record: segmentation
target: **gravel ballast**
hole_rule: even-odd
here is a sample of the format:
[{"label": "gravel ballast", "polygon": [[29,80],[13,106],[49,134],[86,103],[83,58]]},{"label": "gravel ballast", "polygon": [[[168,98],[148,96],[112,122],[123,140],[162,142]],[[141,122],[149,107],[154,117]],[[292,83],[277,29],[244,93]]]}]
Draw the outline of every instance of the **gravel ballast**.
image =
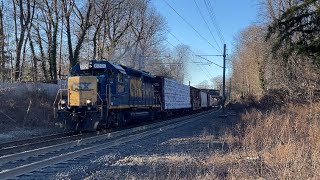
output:
[{"label": "gravel ballast", "polygon": [[37,127],[35,128],[16,128],[15,130],[9,131],[0,132],[0,143],[5,143],[20,140],[27,139],[35,137],[48,135],[60,133],[64,133],[62,129],[52,128],[45,128]]},{"label": "gravel ballast", "polygon": [[62,179],[207,179],[212,178],[214,170],[213,164],[209,162],[210,156],[217,151],[221,152],[226,148],[225,143],[217,138],[223,133],[223,129],[229,124],[225,119],[218,118],[219,112],[210,113],[200,120],[195,121],[190,124],[186,124],[180,127],[166,131],[151,137],[146,137],[139,140],[124,144],[117,147],[106,149],[97,153],[93,154],[60,164],[49,167],[41,172],[31,173],[29,178]]}]

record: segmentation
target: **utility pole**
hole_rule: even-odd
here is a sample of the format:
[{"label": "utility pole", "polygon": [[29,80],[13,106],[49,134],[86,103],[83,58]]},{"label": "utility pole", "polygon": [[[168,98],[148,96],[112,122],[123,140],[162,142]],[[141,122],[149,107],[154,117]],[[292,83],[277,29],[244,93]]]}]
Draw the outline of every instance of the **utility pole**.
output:
[{"label": "utility pole", "polygon": [[225,109],[225,102],[226,100],[225,87],[226,89],[225,84],[225,79],[226,63],[226,44],[224,44],[223,57],[223,98],[222,96],[223,100],[222,101],[223,105],[222,110],[223,116],[226,116]]},{"label": "utility pole", "polygon": [[[223,102],[222,110],[222,114],[219,116],[222,117],[226,118],[227,116],[226,112],[225,111],[226,94],[225,76],[226,70],[226,44],[224,44],[223,54],[217,55],[195,55],[197,56],[203,59],[204,59],[210,63],[220,67],[221,68],[223,68],[223,77],[222,94],[222,104]],[[223,57],[223,66],[221,66],[203,57],[204,56],[218,56]]]}]

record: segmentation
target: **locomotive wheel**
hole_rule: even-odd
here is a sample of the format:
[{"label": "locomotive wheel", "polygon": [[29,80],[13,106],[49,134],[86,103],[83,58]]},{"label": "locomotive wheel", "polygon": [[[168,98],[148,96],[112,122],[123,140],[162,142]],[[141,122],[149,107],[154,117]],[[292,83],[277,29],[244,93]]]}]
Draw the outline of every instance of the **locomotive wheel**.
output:
[{"label": "locomotive wheel", "polygon": [[132,119],[130,113],[126,113],[128,112],[124,113],[124,118],[125,124],[132,124]]},{"label": "locomotive wheel", "polygon": [[79,125],[79,123],[75,122],[70,119],[64,119],[64,131],[68,132],[72,131],[76,131]]},{"label": "locomotive wheel", "polygon": [[111,128],[116,126],[115,120],[116,121],[114,113],[110,113],[108,117],[105,119],[107,119],[106,124],[107,128]]},{"label": "locomotive wheel", "polygon": [[98,127],[100,120],[100,116],[98,114],[94,113],[93,113],[89,115],[87,115],[80,124],[81,125],[77,128],[80,130],[85,131],[96,131]]},{"label": "locomotive wheel", "polygon": [[124,116],[124,114],[122,113],[118,113],[117,116],[118,126],[124,126],[126,123]]},{"label": "locomotive wheel", "polygon": [[155,113],[152,109],[149,113],[150,115],[150,120],[153,121],[155,120]]}]

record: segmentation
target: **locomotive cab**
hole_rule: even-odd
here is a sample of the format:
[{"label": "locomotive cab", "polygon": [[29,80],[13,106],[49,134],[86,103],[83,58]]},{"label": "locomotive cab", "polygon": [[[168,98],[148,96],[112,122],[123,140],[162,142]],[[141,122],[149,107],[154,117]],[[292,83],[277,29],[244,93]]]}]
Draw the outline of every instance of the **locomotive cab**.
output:
[{"label": "locomotive cab", "polygon": [[108,116],[108,110],[111,97],[114,92],[116,75],[126,73],[123,69],[110,63],[99,63],[99,61],[90,61],[80,64],[79,64],[72,68],[71,72],[72,76],[67,78],[67,88],[58,91],[54,105],[55,109],[55,115],[58,122],[57,124],[68,130],[77,130],[94,131],[100,122],[106,121],[106,116]]}]

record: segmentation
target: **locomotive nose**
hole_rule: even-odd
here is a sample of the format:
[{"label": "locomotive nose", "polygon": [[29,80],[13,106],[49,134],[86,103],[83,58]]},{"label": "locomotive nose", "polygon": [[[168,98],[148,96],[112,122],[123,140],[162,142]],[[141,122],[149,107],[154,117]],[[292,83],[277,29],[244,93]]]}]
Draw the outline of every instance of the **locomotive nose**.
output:
[{"label": "locomotive nose", "polygon": [[89,106],[87,107],[95,106],[97,102],[97,78],[94,76],[77,76],[73,77],[68,77],[68,82],[69,106],[79,106],[77,107],[84,106]]}]

